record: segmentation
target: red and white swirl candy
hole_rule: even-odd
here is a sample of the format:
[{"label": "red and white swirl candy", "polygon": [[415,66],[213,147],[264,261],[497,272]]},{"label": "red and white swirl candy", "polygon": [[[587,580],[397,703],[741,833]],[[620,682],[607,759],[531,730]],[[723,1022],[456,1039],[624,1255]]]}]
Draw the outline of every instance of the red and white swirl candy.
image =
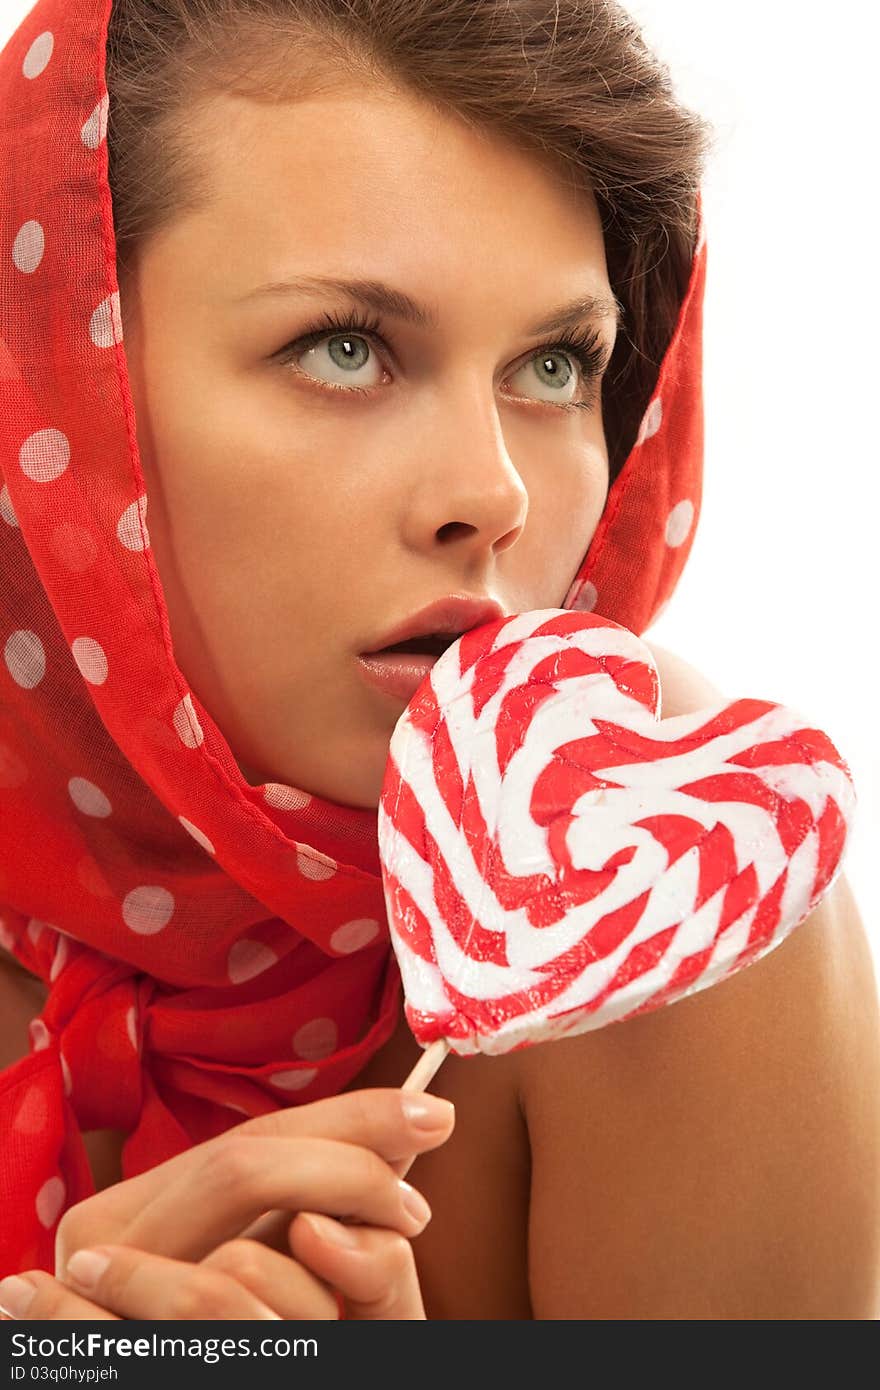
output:
[{"label": "red and white swirl candy", "polygon": [[701,711],[658,720],[659,679],[649,648],[631,631],[595,614],[546,609],[499,620],[466,634],[440,657],[394,729],[379,810],[379,845],[388,918],[403,981],[408,1024],[423,1047],[443,1039],[456,1054],[494,1053],[604,1026],[708,987],[771,951],[811,911],[836,878],[856,805],[850,770],[828,738],[791,708],[757,698],[725,701]]}]

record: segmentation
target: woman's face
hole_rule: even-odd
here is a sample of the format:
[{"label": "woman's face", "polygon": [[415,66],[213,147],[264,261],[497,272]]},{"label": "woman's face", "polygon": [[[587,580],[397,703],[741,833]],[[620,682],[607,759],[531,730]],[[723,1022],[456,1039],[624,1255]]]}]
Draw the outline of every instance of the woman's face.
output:
[{"label": "woman's face", "polygon": [[[200,143],[209,162],[213,200],[209,209],[185,216],[143,244],[122,293],[125,342],[149,503],[147,524],[166,599],[177,664],[224,734],[248,783],[281,782],[355,807],[378,803],[391,734],[405,703],[365,682],[358,656],[425,604],[452,594],[495,599],[506,613],[561,606],[603,509],[609,483],[598,377],[559,344],[564,331],[535,328],[574,299],[612,299],[596,202],[529,155],[406,96],[358,92],[273,106],[226,94],[200,109]],[[616,328],[612,305],[583,312],[573,330],[597,341],[598,373],[612,351]],[[395,299],[379,311],[356,295],[317,280],[381,283]],[[258,287],[304,277],[313,285],[268,292]],[[338,330],[351,320],[370,328]]]}]

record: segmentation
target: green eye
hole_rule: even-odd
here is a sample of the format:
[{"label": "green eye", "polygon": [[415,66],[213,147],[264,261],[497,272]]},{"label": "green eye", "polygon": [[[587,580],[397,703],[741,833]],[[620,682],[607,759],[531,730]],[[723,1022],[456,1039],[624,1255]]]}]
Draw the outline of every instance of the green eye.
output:
[{"label": "green eye", "polygon": [[369,358],[369,346],[364,339],[353,335],[344,337],[339,334],[327,339],[329,354],[336,365],[345,370],[357,370],[364,365]]},{"label": "green eye", "polygon": [[[528,369],[535,372],[538,382],[549,394],[539,402],[563,409],[593,409],[596,390],[611,354],[597,329],[587,332],[571,331],[556,342],[539,349],[517,369],[516,376]],[[354,314],[343,316],[326,314],[320,323],[281,350],[276,359],[284,364],[300,363],[311,354],[311,367],[319,366],[318,352],[326,350],[330,363],[342,376],[352,378],[369,363],[373,338],[381,339],[382,325],[376,317],[369,322]],[[380,382],[330,381],[318,371],[301,369],[312,379],[338,389],[366,393]],[[573,384],[578,385],[578,378],[583,399],[563,400],[558,397]]]},{"label": "green eye", "polygon": [[[332,366],[344,375],[360,372],[369,362],[371,353],[371,346],[364,337],[352,333],[325,335],[299,355],[299,362],[311,357],[309,373],[319,380],[324,379],[318,371],[312,371],[311,367],[320,367],[322,361],[320,354],[326,351]],[[358,383],[358,389],[364,389],[379,382]],[[336,384],[347,385],[341,382]]]}]

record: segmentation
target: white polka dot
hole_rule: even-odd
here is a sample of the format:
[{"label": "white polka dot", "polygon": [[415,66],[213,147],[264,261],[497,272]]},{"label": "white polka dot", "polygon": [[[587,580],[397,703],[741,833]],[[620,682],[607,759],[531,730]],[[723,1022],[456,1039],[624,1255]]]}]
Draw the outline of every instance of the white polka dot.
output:
[{"label": "white polka dot", "polygon": [[81,574],[91,566],[97,558],[98,550],[95,540],[87,530],[65,522],[54,528],[49,543],[53,555],[64,568],[76,574]]},{"label": "white polka dot", "polygon": [[61,1214],[66,1196],[66,1186],[61,1176],[53,1176],[43,1184],[36,1196],[36,1211],[39,1221],[47,1230],[53,1227]]},{"label": "white polka dot", "polygon": [[32,481],[43,483],[55,481],[69,466],[71,455],[69,441],[61,431],[54,428],[48,428],[36,432],[27,439],[19,451],[19,463],[22,470]]},{"label": "white polka dot", "polygon": [[72,654],[81,674],[85,680],[94,685],[101,685],[106,682],[108,674],[108,663],[106,655],[101,645],[94,639],[86,637],[79,637],[73,641],[71,648]]},{"label": "white polka dot", "polygon": [[144,495],[125,509],[117,526],[117,537],[123,546],[133,552],[142,551],[150,546],[149,534],[146,525],[146,515],[148,504],[148,497]]},{"label": "white polka dot", "polygon": [[97,863],[92,856],[86,854],[79,859],[76,865],[76,872],[78,880],[87,892],[101,899],[107,899],[113,897],[113,891],[103,875]]},{"label": "white polka dot", "polygon": [[10,746],[0,741],[0,789],[15,789],[28,780],[29,772],[25,764],[16,754]]},{"label": "white polka dot", "polygon": [[276,953],[263,943],[246,939],[242,939],[234,944],[228,953],[227,968],[230,981],[235,984],[244,982],[276,964],[278,959]]},{"label": "white polka dot", "polygon": [[0,334],[0,380],[19,383],[23,380],[22,373],[17,361],[13,356],[8,345]]},{"label": "white polka dot", "polygon": [[152,935],[163,929],[169,921],[175,909],[175,903],[173,895],[163,887],[155,885],[145,885],[130,891],[123,900],[122,911],[123,920],[132,931],[142,935]]},{"label": "white polka dot", "polygon": [[15,266],[22,274],[33,274],[41,264],[45,251],[45,234],[42,226],[37,220],[30,220],[22,225],[13,241],[12,258]]},{"label": "white polka dot", "polygon": [[188,694],[178,705],[174,711],[173,722],[176,731],[182,743],[189,748],[196,748],[204,742],[204,734],[199,721],[190,695]]},{"label": "white polka dot", "polygon": [[5,484],[0,491],[0,516],[10,527],[19,527],[18,519],[13,507],[8,488]]},{"label": "white polka dot", "polygon": [[0,741],[0,789],[15,789],[28,780],[29,772],[25,764],[15,753],[10,746]]},{"label": "white polka dot", "polygon": [[308,855],[297,851],[297,866],[300,872],[304,877],[317,881],[324,881],[334,876],[338,868],[337,863],[333,860],[322,856]]},{"label": "white polka dot", "polygon": [[68,791],[72,801],[83,814],[99,818],[105,818],[111,816],[113,808],[108,798],[95,784],[81,777],[74,777],[68,781]]},{"label": "white polka dot", "polygon": [[684,499],[672,508],[666,523],[665,537],[667,545],[673,548],[680,546],[686,539],[690,532],[694,516],[694,504],[688,499]]},{"label": "white polka dot", "polygon": [[330,945],[335,951],[348,954],[357,951],[375,940],[378,936],[380,931],[379,924],[375,919],[356,919],[343,924],[335,930],[330,940]]},{"label": "white polka dot", "polygon": [[308,1061],[318,1060],[332,1054],[338,1043],[338,1027],[333,1019],[326,1017],[314,1019],[300,1027],[293,1037],[293,1050],[296,1055]]},{"label": "white polka dot", "polygon": [[139,1052],[137,1033],[137,1029],[136,1010],[134,1004],[127,1009],[125,1018],[127,1035],[135,1052]]},{"label": "white polka dot", "polygon": [[662,421],[662,402],[660,397],[656,397],[649,405],[643,418],[637,438],[637,445],[641,445],[649,438],[656,434]]},{"label": "white polka dot", "polygon": [[318,1068],[304,1068],[302,1069],[281,1071],[273,1074],[268,1078],[272,1084],[282,1089],[296,1091],[306,1088],[318,1075]]},{"label": "white polka dot", "polygon": [[33,1051],[36,1052],[46,1049],[50,1043],[50,1036],[48,1028],[41,1019],[33,1019],[29,1025],[29,1033],[30,1043]]},{"label": "white polka dot", "polygon": [[46,668],[46,657],[42,642],[34,632],[27,630],[21,630],[13,633],[6,642],[4,652],[6,665],[14,681],[23,689],[32,689],[44,679]]},{"label": "white polka dot", "polygon": [[69,1097],[72,1092],[72,1079],[67,1062],[62,1052],[60,1059],[65,1094]]},{"label": "white polka dot", "polygon": [[576,589],[568,606],[575,611],[591,612],[595,609],[598,599],[598,592],[596,586],[590,580],[586,580],[580,587]]},{"label": "white polka dot", "polygon": [[32,944],[36,944],[46,927],[46,923],[39,919],[33,918],[29,921],[26,931],[26,935]]},{"label": "white polka dot", "polygon": [[699,255],[705,245],[706,239],[706,230],[705,217],[701,213],[697,241],[695,249],[695,257]]},{"label": "white polka dot", "polygon": [[236,1113],[240,1114],[249,1118],[251,1113],[243,1107],[237,1104],[227,1100],[222,1103],[224,1107]]},{"label": "white polka dot", "polygon": [[53,962],[50,972],[50,982],[54,982],[65,966],[67,962],[69,951],[68,941],[65,935],[61,935],[57,942],[53,958]]},{"label": "white polka dot", "polygon": [[51,31],[45,31],[36,38],[29,48],[23,62],[22,71],[24,76],[29,79],[33,79],[42,74],[51,59],[54,47],[54,37]]},{"label": "white polka dot", "polygon": [[89,149],[96,150],[106,137],[109,112],[109,94],[105,94],[84,124],[81,130],[81,141]]},{"label": "white polka dot", "polygon": [[123,341],[123,327],[121,317],[120,297],[118,290],[101,302],[92,314],[89,331],[92,342],[99,348],[109,348]]},{"label": "white polka dot", "polygon": [[47,1098],[41,1086],[32,1084],[22,1098],[12,1122],[12,1129],[21,1133],[39,1134],[49,1126],[49,1107]]},{"label": "white polka dot", "polygon": [[0,946],[11,953],[16,939],[11,929],[6,922],[0,919]]},{"label": "white polka dot", "polygon": [[277,783],[268,783],[264,789],[264,799],[270,805],[278,809],[294,811],[304,810],[312,801],[312,796],[291,787]]},{"label": "white polka dot", "polygon": [[178,816],[179,821],[196,842],[210,854],[213,855],[216,853],[214,846],[208,837],[194,825],[183,816]]}]

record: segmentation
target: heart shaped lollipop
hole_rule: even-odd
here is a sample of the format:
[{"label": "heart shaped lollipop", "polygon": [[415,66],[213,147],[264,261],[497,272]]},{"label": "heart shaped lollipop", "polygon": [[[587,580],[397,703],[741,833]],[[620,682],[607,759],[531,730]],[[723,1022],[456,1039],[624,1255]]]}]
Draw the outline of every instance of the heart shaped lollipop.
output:
[{"label": "heart shaped lollipop", "polygon": [[391,938],[401,968],[408,1024],[423,1048],[435,1043],[434,1071],[446,1052],[493,1054],[598,1028],[702,990],[763,956],[781,942],[827,892],[838,872],[856,804],[850,771],[830,740],[793,709],[764,700],[738,699],[672,718],[658,719],[659,679],[650,651],[633,632],[595,614],[545,609],[489,623],[461,637],[437,662],[393,730],[379,810],[379,846]]}]

